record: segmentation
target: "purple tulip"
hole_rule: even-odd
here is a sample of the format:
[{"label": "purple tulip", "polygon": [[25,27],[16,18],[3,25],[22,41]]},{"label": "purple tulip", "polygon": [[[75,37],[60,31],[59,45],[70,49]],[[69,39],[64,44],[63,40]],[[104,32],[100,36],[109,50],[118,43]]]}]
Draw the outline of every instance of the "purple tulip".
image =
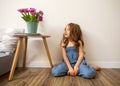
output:
[{"label": "purple tulip", "polygon": [[17,10],[21,13],[24,12],[23,9],[19,9]]},{"label": "purple tulip", "polygon": [[41,17],[40,15],[38,18],[38,21],[42,21],[43,19],[42,15]]},{"label": "purple tulip", "polygon": [[35,8],[31,8],[30,7],[29,12],[36,12],[36,9]]},{"label": "purple tulip", "polygon": [[17,10],[21,13],[25,13],[29,12],[28,8],[21,8],[23,9],[19,9]]},{"label": "purple tulip", "polygon": [[39,12],[42,17],[44,13],[43,12],[43,11],[40,10]]},{"label": "purple tulip", "polygon": [[24,13],[29,12],[28,8],[24,8],[23,11],[26,12]]},{"label": "purple tulip", "polygon": [[34,8],[30,8],[29,13],[30,11],[31,15],[36,15],[36,9]]},{"label": "purple tulip", "polygon": [[30,12],[32,16],[33,14],[33,16],[36,15],[36,12]]}]

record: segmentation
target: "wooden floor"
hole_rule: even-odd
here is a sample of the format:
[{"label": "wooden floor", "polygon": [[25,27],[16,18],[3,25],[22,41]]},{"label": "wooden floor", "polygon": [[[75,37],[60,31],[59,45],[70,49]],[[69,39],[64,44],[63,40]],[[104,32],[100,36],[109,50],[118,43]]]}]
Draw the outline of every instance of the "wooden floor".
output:
[{"label": "wooden floor", "polygon": [[21,68],[17,68],[15,72],[15,74],[12,81],[8,81],[8,77],[9,73],[6,74],[2,76],[0,76],[0,86],[120,86],[120,69],[102,69],[101,71],[97,71],[97,73],[95,79],[85,79],[81,77],[76,76],[76,77],[69,76],[59,77],[55,77],[51,75],[51,71],[50,68],[27,68],[25,69]]}]

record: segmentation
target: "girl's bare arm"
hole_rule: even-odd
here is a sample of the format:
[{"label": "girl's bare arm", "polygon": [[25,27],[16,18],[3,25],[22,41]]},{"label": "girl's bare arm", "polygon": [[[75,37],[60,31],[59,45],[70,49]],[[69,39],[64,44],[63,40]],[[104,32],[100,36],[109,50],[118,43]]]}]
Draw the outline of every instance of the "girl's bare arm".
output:
[{"label": "girl's bare arm", "polygon": [[62,51],[62,55],[65,62],[69,70],[73,68],[72,67],[70,63],[68,58],[67,57],[65,48],[63,47],[64,45],[63,41],[61,44]]},{"label": "girl's bare arm", "polygon": [[82,43],[83,42],[79,41],[80,44],[79,49],[79,56],[77,61],[75,65],[76,67],[80,67],[79,66],[83,59],[84,54],[83,45],[82,47]]}]

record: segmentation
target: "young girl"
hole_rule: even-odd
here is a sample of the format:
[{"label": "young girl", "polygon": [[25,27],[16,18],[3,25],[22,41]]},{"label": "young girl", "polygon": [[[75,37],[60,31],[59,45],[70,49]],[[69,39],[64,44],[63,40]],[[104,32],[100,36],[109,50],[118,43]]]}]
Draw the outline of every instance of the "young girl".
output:
[{"label": "young girl", "polygon": [[77,76],[75,75],[81,76],[85,78],[91,78],[95,77],[96,71],[94,68],[87,65],[84,55],[84,49],[83,51],[84,43],[82,36],[82,33],[79,25],[78,24],[70,23],[66,26],[66,27],[64,32],[62,42],[61,40],[61,45],[63,57],[63,59],[62,63],[58,65],[53,67],[52,70],[52,75],[55,76],[61,76],[68,75],[66,74],[73,76]]}]

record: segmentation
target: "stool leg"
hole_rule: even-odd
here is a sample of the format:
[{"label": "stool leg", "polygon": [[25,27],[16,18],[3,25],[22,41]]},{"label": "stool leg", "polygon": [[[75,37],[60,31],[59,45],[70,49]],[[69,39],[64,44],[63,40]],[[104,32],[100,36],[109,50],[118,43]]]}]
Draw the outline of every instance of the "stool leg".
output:
[{"label": "stool leg", "polygon": [[17,61],[18,61],[18,57],[20,49],[20,44],[21,46],[22,40],[24,38],[19,38],[18,41],[16,50],[12,64],[11,71],[10,72],[9,79],[7,80],[12,80],[14,73]]},{"label": "stool leg", "polygon": [[24,51],[23,64],[24,69],[26,66],[26,58],[27,46],[28,39],[29,38],[25,37],[24,47]]},{"label": "stool leg", "polygon": [[45,37],[43,37],[43,40],[46,51],[48,58],[51,68],[53,67],[53,66],[50,54],[48,47],[47,42]]}]

